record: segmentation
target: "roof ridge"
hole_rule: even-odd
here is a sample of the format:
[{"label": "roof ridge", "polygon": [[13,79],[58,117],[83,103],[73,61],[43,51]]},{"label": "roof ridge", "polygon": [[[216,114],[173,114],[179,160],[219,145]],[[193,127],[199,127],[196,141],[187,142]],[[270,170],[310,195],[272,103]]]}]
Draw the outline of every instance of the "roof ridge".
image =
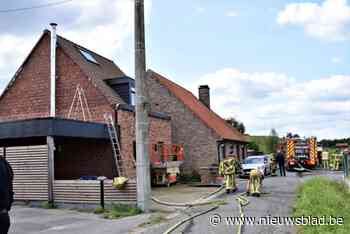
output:
[{"label": "roof ridge", "polygon": [[[236,137],[230,136],[235,140],[245,142],[246,140],[244,134],[241,133],[236,129],[232,127],[219,115],[212,110],[208,108],[202,103],[198,99],[192,92],[170,80],[166,78],[162,75],[150,69],[149,68],[148,72],[152,73],[156,76],[155,79],[156,79],[172,93],[188,108],[200,119],[210,128],[214,130],[218,135],[224,138],[225,134],[227,137],[227,134],[218,129],[213,126],[214,123],[210,123],[210,119],[218,121],[222,124],[221,127],[226,129],[230,131]],[[201,114],[197,113],[199,110],[184,101],[183,98],[179,97],[174,90],[171,90],[171,87],[168,87],[168,85],[164,84],[164,81],[162,83],[161,79],[165,80],[171,86],[175,86],[183,92],[184,90],[193,100],[189,100],[187,101],[193,102],[203,110],[207,111],[209,119],[209,120],[204,118]]]}]

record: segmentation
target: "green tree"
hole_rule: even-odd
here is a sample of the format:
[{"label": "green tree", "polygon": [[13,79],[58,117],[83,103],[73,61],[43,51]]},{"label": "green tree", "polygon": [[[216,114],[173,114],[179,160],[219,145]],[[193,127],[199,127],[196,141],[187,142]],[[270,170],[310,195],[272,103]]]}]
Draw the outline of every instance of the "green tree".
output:
[{"label": "green tree", "polygon": [[238,130],[240,133],[244,134],[246,129],[245,130],[245,125],[241,122],[232,117],[227,119],[226,118],[226,122],[234,128]]},{"label": "green tree", "polygon": [[252,141],[251,140],[248,144],[248,149],[253,150],[256,152],[259,152],[259,146],[256,142]]},{"label": "green tree", "polygon": [[273,128],[272,128],[270,132],[268,146],[270,153],[275,153],[277,150],[277,146],[279,142],[279,139],[277,131]]}]

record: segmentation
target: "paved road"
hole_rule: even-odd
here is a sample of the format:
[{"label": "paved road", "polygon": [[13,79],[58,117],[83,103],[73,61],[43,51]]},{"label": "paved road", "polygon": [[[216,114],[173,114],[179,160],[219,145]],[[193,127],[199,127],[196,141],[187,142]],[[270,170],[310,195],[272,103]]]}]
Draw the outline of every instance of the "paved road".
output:
[{"label": "paved road", "polygon": [[[52,210],[15,206],[11,213],[13,224],[10,231],[11,234],[27,234],[41,233],[54,234],[58,233],[63,234],[93,234],[112,233],[120,234],[129,233],[140,233],[161,234],[171,226],[190,215],[205,210],[211,206],[197,207],[181,211],[181,215],[174,217],[167,222],[143,228],[138,228],[139,225],[149,220],[150,215],[142,215],[116,220],[107,220],[93,214],[84,213],[68,210]],[[323,172],[319,172],[307,177],[300,178],[291,173],[286,177],[269,177],[264,180],[263,191],[265,194],[259,198],[254,198],[250,197],[250,203],[245,209],[245,215],[250,217],[279,216],[289,216],[292,210],[291,206],[295,197],[295,190],[298,185],[304,181],[314,176],[323,175],[335,179],[341,179],[341,173]],[[227,201],[227,204],[221,206],[216,210],[205,215],[199,217],[181,226],[175,233],[199,233],[203,234],[210,233],[220,234],[231,233],[236,233],[238,226],[231,225],[227,225],[224,221],[213,227],[209,222],[209,218],[218,213],[221,217],[234,216],[238,216],[239,212],[235,196],[238,193],[229,195],[223,194],[216,199],[223,199]],[[266,233],[296,233],[292,226],[250,226],[246,225],[243,230],[243,233],[253,234]],[[246,180],[239,180],[239,193],[245,190]]]},{"label": "paved road", "polygon": [[[267,216],[278,217],[289,217],[292,211],[292,205],[295,198],[295,192],[298,185],[307,180],[313,177],[323,175],[338,180],[342,178],[341,172],[323,172],[319,171],[314,173],[311,175],[307,175],[301,178],[294,173],[288,173],[287,177],[268,177],[264,180],[263,191],[264,194],[259,198],[249,197],[250,202],[249,205],[244,208],[245,216],[258,218]],[[210,217],[212,217],[216,214],[222,217],[226,217],[230,216],[235,217],[239,217],[239,211],[235,197],[238,193],[229,195],[223,194],[217,198],[220,199],[225,199],[228,203],[222,206],[217,210],[196,218],[192,222],[183,225],[173,233],[180,233],[193,234],[198,233],[207,234],[216,233],[214,234],[237,233],[237,226],[233,225],[227,225],[223,218],[221,223],[215,226],[211,225],[209,222]],[[296,233],[295,228],[296,227],[284,225],[277,226],[267,225],[247,225],[243,227],[243,234],[263,234],[267,233],[271,234],[276,233]],[[160,234],[179,221],[187,217],[187,213],[183,213],[180,217],[167,224],[160,225],[157,227],[153,227],[142,233]],[[239,193],[245,191],[246,180],[240,180],[239,185]],[[202,207],[198,208],[193,208],[191,213],[190,211],[188,215],[207,209],[209,207]]]}]

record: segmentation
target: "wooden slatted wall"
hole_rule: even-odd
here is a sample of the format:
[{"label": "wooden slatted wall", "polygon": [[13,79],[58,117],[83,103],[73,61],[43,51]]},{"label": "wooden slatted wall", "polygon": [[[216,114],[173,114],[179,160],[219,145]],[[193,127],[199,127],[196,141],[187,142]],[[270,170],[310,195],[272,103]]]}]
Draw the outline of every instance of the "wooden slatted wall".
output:
[{"label": "wooden slatted wall", "polygon": [[39,146],[30,146],[10,147],[6,148],[6,158],[12,166],[14,173],[14,184],[15,200],[29,200],[33,201],[40,200],[48,200],[48,150],[47,145],[41,145]]},{"label": "wooden slatted wall", "polygon": [[[69,203],[82,203],[99,204],[100,200],[100,186],[99,181],[67,180],[55,180],[54,185],[54,198],[56,202]],[[112,203],[126,202],[131,203],[136,202],[136,183],[133,181],[129,181],[124,189],[118,190],[112,187],[112,182],[113,181],[109,180],[104,181],[105,187],[105,203]]]}]

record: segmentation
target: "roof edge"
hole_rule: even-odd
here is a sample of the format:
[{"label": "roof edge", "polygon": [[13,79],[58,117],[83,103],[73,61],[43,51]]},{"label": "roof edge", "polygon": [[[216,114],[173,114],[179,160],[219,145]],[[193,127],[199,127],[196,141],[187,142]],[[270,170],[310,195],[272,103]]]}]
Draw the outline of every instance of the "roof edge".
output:
[{"label": "roof edge", "polygon": [[[237,131],[239,130],[234,129],[220,116],[212,110],[207,108],[204,104],[199,101],[200,106],[201,105],[207,109],[213,114],[217,117],[221,119],[226,126],[227,127],[232,131],[235,132],[237,132],[237,134],[241,135],[242,140],[234,139],[226,139],[238,142],[248,143],[250,141],[241,133]],[[176,85],[183,89],[187,92],[191,94],[192,96],[198,100],[198,98],[190,91],[174,82],[166,78],[162,75],[156,72],[151,69],[148,69],[146,73],[146,77],[148,78],[152,78],[152,75],[157,75],[162,77],[165,79],[169,80],[171,83]],[[221,133],[219,132],[214,128],[210,126],[204,121],[203,121],[199,115],[189,108],[191,112],[195,114],[206,126],[214,131],[218,136],[223,137]],[[172,93],[172,92],[169,88],[164,85],[161,85],[167,89]],[[174,95],[177,99],[186,106],[181,100]]]},{"label": "roof edge", "polygon": [[2,92],[0,96],[0,101],[6,93],[10,88],[14,82],[15,82],[17,78],[21,73],[23,70],[24,65],[25,65],[31,56],[34,51],[40,43],[41,41],[44,37],[45,36],[51,32],[47,29],[45,29],[38,40],[25,58],[24,60],[18,68],[15,73]]}]

